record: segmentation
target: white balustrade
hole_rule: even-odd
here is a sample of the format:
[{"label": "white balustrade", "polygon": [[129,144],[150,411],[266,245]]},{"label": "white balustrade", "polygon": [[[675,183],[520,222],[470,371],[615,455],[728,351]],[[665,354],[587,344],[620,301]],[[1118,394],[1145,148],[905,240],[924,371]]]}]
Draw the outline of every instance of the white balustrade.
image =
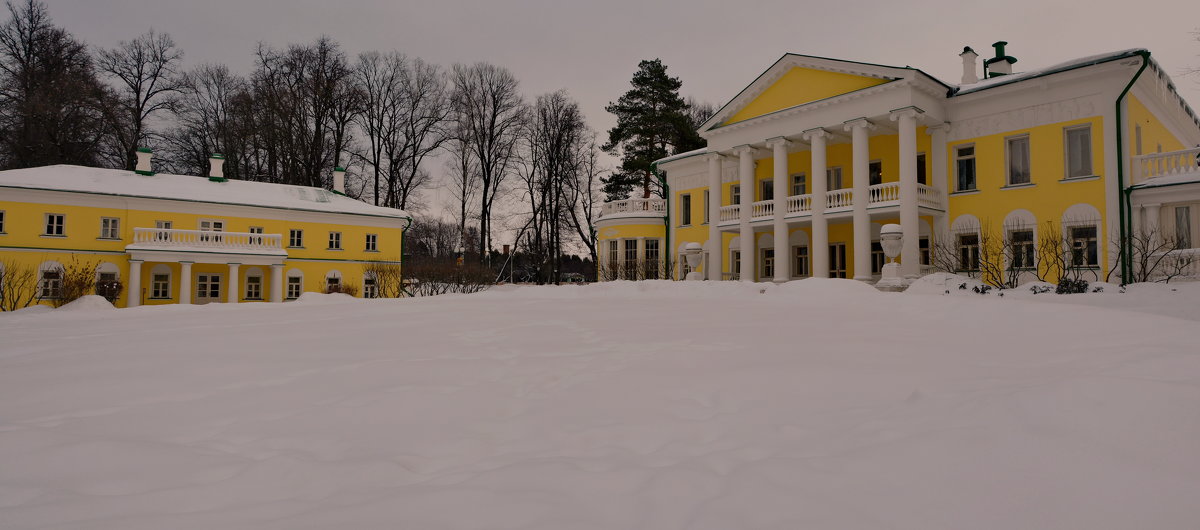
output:
[{"label": "white balustrade", "polygon": [[603,203],[601,209],[601,217],[609,215],[626,213],[647,212],[662,215],[666,215],[666,200],[659,198],[638,198],[634,199],[628,199]]},{"label": "white balustrade", "polygon": [[808,194],[788,196],[786,206],[788,214],[795,213],[810,212],[812,208],[812,196]]},{"label": "white balustrade", "polygon": [[946,210],[944,196],[933,187],[922,184],[918,184],[918,206],[934,209],[942,210]]},{"label": "white balustrade", "polygon": [[1157,153],[1132,157],[1135,176],[1134,181],[1138,183],[1142,180],[1156,177],[1171,176],[1194,172],[1200,172],[1200,147],[1190,149],[1161,153]]},{"label": "white balustrade", "polygon": [[269,234],[172,229],[146,228],[134,228],[134,244],[138,245],[169,248],[191,248],[195,247],[216,249],[259,250],[277,251],[282,249],[282,234]]},{"label": "white balustrade", "polygon": [[1151,281],[1200,280],[1200,248],[1189,248],[1187,249],[1178,249],[1163,253],[1155,253],[1149,261],[1151,263],[1158,263],[1157,267],[1150,276]]},{"label": "white balustrade", "polygon": [[726,206],[722,206],[719,211],[719,222],[723,222],[738,221],[740,218],[740,205],[730,205]]},{"label": "white balustrade", "polygon": [[765,201],[759,201],[752,203],[751,215],[753,218],[768,217],[773,217],[774,213],[774,202],[770,199]]},{"label": "white balustrade", "polygon": [[826,208],[830,209],[850,207],[852,204],[852,189],[848,188],[842,189],[827,191],[827,197]]},{"label": "white balustrade", "polygon": [[900,186],[899,182],[889,182],[869,186],[868,190],[869,198],[868,204],[887,202],[899,201],[900,197]]}]

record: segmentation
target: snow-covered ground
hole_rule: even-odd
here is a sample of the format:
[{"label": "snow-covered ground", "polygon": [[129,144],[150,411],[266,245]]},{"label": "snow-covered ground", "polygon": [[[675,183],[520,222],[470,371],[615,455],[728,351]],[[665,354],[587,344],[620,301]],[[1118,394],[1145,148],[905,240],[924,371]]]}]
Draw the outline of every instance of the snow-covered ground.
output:
[{"label": "snow-covered ground", "polygon": [[978,295],[935,276],[903,294],[882,293],[848,280],[811,280],[773,285],[648,282],[577,287],[499,288],[483,294],[422,299],[362,301],[316,295],[298,303],[147,307],[115,311],[93,302],[68,310],[0,314],[0,528],[109,529],[741,529],[1140,529],[1195,528],[1200,516],[1200,285],[1140,286],[1085,295]]}]

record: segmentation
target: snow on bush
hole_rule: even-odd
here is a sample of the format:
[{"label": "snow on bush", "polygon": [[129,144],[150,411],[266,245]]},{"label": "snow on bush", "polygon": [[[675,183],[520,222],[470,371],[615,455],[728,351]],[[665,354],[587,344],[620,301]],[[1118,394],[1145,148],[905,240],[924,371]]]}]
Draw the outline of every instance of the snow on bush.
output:
[{"label": "snow on bush", "polygon": [[85,312],[106,311],[115,309],[112,303],[103,297],[96,295],[84,295],[58,308],[55,312]]}]

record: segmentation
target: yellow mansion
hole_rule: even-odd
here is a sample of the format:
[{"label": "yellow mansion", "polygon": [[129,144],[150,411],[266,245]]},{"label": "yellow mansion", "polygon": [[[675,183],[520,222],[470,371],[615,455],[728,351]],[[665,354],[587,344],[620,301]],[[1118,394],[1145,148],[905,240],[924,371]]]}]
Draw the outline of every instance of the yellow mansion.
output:
[{"label": "yellow mansion", "polygon": [[378,262],[399,265],[403,232],[412,220],[401,210],[373,206],[344,196],[344,170],[334,173],[334,191],[308,187],[224,179],[219,154],[211,160],[212,172],[208,178],[151,172],[151,152],[141,149],[137,172],[64,165],[0,171],[0,267],[27,267],[37,271],[37,299],[43,303],[57,296],[63,268],[74,261],[96,266],[97,280],[118,280],[125,286],[115,305],[122,307],[177,303],[280,301],[295,299],[305,292],[350,287],[366,298],[380,293],[370,272],[364,272],[364,264]]},{"label": "yellow mansion", "polygon": [[597,223],[602,278],[682,277],[689,272],[682,251],[691,242],[704,249],[698,270],[707,280],[782,281],[809,276],[878,279],[884,260],[880,242],[880,226],[898,222],[904,234],[899,260],[903,276],[911,279],[933,268],[933,247],[947,247],[958,271],[978,268],[980,246],[991,237],[1007,241],[1015,270],[1037,273],[1032,255],[1049,230],[1061,235],[1070,269],[1086,269],[1095,280],[1129,281],[1133,261],[1117,259],[1139,232],[1176,242],[1172,252],[1195,253],[1200,226],[1200,120],[1176,92],[1172,81],[1145,49],[1135,49],[1093,56],[1017,74],[1003,42],[995,44],[995,56],[983,62],[983,79],[977,54],[968,47],[962,52],[963,73],[959,84],[947,84],[917,69],[791,54],[784,55],[699,128],[708,147],[657,161],[667,197],[606,202]]}]

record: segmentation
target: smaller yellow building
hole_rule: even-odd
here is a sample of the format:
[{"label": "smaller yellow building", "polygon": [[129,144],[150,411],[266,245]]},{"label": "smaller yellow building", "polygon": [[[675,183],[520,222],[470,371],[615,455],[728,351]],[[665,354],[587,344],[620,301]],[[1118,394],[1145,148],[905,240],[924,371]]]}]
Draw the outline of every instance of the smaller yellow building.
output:
[{"label": "smaller yellow building", "polygon": [[375,277],[365,268],[374,264],[400,265],[403,233],[412,220],[405,211],[370,205],[343,195],[344,169],[334,172],[334,191],[317,188],[224,179],[219,154],[212,159],[213,170],[209,178],[155,173],[150,168],[150,152],[142,151],[137,172],[64,165],[0,171],[0,268],[31,268],[37,272],[37,302],[50,303],[61,293],[60,271],[73,262],[96,267],[97,281],[116,280],[125,286],[115,304],[119,307],[181,303],[237,302],[293,300],[305,292],[326,292],[332,289],[356,291],[360,297],[377,297],[380,291]]}]

